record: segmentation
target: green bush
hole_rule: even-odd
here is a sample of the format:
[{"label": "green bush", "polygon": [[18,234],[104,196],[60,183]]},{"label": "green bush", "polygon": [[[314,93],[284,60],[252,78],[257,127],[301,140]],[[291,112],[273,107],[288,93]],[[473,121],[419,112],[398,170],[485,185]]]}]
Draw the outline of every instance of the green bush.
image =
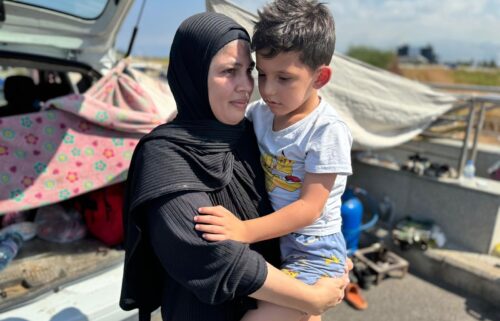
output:
[{"label": "green bush", "polygon": [[351,57],[372,65],[384,69],[388,69],[395,58],[395,53],[388,51],[379,50],[374,48],[363,46],[354,46],[349,48],[347,55]]}]

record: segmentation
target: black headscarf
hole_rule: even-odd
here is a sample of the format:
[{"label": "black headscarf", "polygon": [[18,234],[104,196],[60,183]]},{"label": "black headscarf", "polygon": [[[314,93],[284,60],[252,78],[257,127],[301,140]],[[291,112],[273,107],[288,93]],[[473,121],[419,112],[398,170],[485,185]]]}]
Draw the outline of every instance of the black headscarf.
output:
[{"label": "black headscarf", "polygon": [[215,120],[209,104],[207,84],[209,67],[212,59],[219,50],[232,40],[240,39],[250,42],[248,34],[244,28],[228,17],[217,13],[201,13],[186,19],[180,26],[175,35],[171,49],[167,78],[178,107],[178,115],[175,120]]},{"label": "black headscarf", "polygon": [[245,122],[235,125],[226,125],[216,120],[209,103],[208,92],[208,74],[210,63],[219,50],[231,41],[239,39],[250,41],[250,37],[243,27],[227,16],[216,13],[202,13],[190,17],[181,24],[176,33],[172,44],[167,78],[172,92],[177,104],[178,114],[175,120],[171,123],[160,126],[142,139],[137,148],[131,167],[133,171],[131,189],[132,199],[129,206],[131,211],[143,201],[167,194],[182,191],[210,191],[222,188],[230,181],[234,173],[233,164],[234,156],[231,152],[245,131]]}]

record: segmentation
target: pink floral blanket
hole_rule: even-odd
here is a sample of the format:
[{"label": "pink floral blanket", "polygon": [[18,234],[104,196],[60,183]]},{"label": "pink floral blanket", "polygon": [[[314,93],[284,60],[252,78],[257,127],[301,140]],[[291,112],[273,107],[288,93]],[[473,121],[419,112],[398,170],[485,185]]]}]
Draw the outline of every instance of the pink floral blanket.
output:
[{"label": "pink floral blanket", "polygon": [[128,61],[123,61],[82,95],[69,95],[49,101],[41,112],[10,117],[0,118],[0,214],[43,206],[61,201],[126,179],[128,168],[134,148],[141,136],[151,131],[154,127],[175,117],[175,104],[167,85],[128,68]]}]

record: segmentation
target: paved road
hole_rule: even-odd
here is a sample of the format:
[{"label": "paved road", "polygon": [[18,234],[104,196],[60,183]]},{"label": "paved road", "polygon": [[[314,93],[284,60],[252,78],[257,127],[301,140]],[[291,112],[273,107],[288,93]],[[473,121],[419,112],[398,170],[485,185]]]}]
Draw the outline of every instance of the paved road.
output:
[{"label": "paved road", "polygon": [[[500,321],[500,304],[496,307],[483,301],[442,285],[436,285],[408,273],[403,279],[388,279],[362,293],[370,304],[366,311],[358,311],[352,308],[345,302],[323,315],[323,321],[478,321]],[[161,321],[161,317],[157,315],[152,321]]]},{"label": "paved road", "polygon": [[323,321],[408,321],[469,321],[477,320],[500,321],[500,298],[498,298],[499,304],[495,307],[480,299],[465,294],[458,291],[428,282],[410,274],[401,279],[388,279],[362,293],[369,303],[368,310],[358,311],[352,308],[345,302],[332,310],[328,311],[323,317]]}]

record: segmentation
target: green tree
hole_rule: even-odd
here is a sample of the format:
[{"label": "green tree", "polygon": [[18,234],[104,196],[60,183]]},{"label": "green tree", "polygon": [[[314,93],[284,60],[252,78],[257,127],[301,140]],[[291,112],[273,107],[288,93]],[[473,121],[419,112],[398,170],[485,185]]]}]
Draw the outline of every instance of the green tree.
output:
[{"label": "green tree", "polygon": [[391,63],[393,63],[396,58],[395,53],[390,51],[385,51],[365,46],[353,46],[348,49],[347,55],[351,57],[380,68],[389,69]]}]

